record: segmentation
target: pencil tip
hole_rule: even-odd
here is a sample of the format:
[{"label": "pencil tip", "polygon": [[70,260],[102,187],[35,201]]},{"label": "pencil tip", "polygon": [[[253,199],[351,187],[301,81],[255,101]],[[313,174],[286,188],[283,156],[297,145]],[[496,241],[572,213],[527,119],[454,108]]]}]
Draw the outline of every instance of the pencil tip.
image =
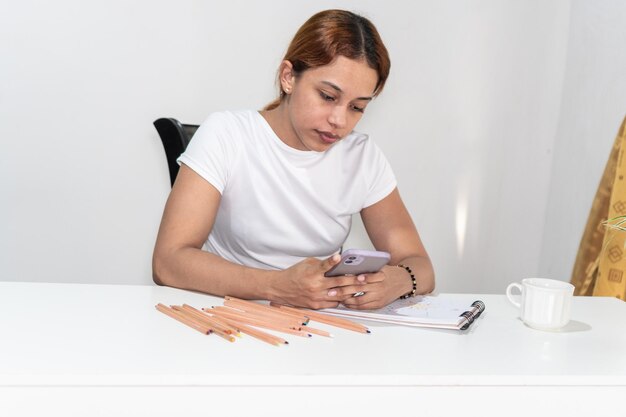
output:
[{"label": "pencil tip", "polygon": [[289,344],[289,342],[287,341],[285,341],[284,344]]},{"label": "pencil tip", "polygon": [[308,337],[312,337],[312,334],[308,334]]},{"label": "pencil tip", "polygon": [[370,334],[372,332],[370,330],[366,330],[366,333]]}]

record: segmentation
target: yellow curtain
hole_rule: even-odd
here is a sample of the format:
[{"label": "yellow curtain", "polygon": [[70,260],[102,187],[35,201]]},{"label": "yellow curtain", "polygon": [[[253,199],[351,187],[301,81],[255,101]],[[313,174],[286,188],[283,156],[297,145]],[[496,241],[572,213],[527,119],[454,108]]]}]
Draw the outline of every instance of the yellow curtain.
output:
[{"label": "yellow curtain", "polygon": [[[626,118],[625,118],[616,138],[595,197],[579,248],[572,275],[571,282],[576,288],[575,295],[613,296],[625,300],[626,296],[626,231],[612,226],[619,225],[622,220],[619,216],[626,216],[626,163],[624,159],[626,148]],[[621,227],[626,228],[626,221]]]}]

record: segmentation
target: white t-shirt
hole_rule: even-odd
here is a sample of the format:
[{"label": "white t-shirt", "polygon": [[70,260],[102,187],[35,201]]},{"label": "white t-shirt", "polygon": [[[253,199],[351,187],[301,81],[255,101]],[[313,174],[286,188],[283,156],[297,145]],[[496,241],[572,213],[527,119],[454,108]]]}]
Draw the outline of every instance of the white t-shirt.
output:
[{"label": "white t-shirt", "polygon": [[214,112],[198,129],[186,150],[178,159],[214,186],[221,194],[221,201],[212,230],[203,248],[230,261],[247,266],[268,269],[285,269],[307,257],[327,257],[338,251],[349,234],[352,215],[386,197],[396,186],[396,180],[388,162],[380,150],[366,135],[353,132],[323,152],[303,151],[289,147],[277,136],[264,118],[256,111]]}]

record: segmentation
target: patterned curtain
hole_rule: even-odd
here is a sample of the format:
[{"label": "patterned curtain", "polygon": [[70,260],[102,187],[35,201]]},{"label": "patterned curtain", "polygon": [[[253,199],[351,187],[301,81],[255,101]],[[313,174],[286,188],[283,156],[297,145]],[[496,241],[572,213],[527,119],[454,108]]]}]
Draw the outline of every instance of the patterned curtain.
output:
[{"label": "patterned curtain", "polygon": [[626,143],[626,118],[625,118],[616,138],[595,197],[579,248],[572,275],[571,282],[576,288],[575,295],[611,296],[626,300],[626,163],[625,159]]}]

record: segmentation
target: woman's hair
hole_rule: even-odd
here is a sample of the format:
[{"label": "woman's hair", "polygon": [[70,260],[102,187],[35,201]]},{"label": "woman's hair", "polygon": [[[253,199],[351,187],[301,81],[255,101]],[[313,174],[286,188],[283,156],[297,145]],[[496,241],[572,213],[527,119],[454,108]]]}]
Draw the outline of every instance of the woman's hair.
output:
[{"label": "woman's hair", "polygon": [[[372,69],[377,70],[378,80],[374,92],[374,97],[382,91],[390,70],[390,61],[388,53],[374,25],[367,19],[349,11],[341,10],[327,10],[315,14],[302,25],[291,42],[283,59],[290,61],[296,76],[309,69],[331,64],[339,55],[355,60],[364,59]],[[271,110],[279,106],[285,95],[281,87],[279,97],[265,107],[265,110]]]}]

